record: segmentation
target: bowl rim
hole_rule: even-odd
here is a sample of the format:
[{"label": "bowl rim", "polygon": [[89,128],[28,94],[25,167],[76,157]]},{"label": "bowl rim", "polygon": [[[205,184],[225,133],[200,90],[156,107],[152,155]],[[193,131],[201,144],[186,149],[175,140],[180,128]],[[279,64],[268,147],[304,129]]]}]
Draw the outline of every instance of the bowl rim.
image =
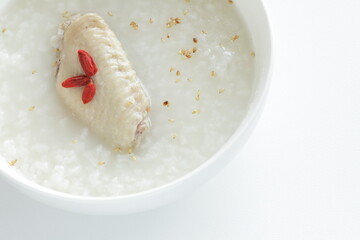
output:
[{"label": "bowl rim", "polygon": [[269,54],[267,68],[263,78],[264,86],[256,90],[260,93],[250,102],[246,115],[242,121],[238,126],[236,130],[220,149],[207,160],[196,168],[184,175],[174,180],[163,185],[139,192],[116,196],[87,196],[75,195],[50,189],[36,183],[24,177],[20,177],[16,178],[6,171],[0,168],[0,173],[13,182],[19,183],[25,187],[45,196],[55,198],[60,198],[63,200],[79,202],[103,202],[120,201],[128,199],[132,199],[140,197],[144,197],[158,194],[161,192],[167,191],[174,188],[197,175],[205,169],[210,167],[221,156],[226,152],[245,131],[251,128],[252,124],[257,121],[257,117],[261,111],[263,107],[269,91],[274,63],[274,48],[272,24],[271,23],[266,5],[263,0],[259,0],[259,4],[263,11],[264,17],[266,21],[268,33]]}]

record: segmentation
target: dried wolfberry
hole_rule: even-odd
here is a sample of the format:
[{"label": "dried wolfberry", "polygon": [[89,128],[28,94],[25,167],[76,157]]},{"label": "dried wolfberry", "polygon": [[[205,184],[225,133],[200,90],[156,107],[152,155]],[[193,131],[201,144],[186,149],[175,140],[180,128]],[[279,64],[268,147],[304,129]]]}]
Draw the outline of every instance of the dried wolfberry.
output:
[{"label": "dried wolfberry", "polygon": [[90,83],[91,80],[90,77],[89,77],[82,75],[81,76],[77,76],[66,79],[62,84],[63,87],[66,88],[81,87],[86,85]]},{"label": "dried wolfberry", "polygon": [[84,104],[86,104],[90,102],[93,98],[95,95],[96,91],[96,87],[92,81],[89,84],[88,83],[84,89],[82,96],[82,100]]},{"label": "dried wolfberry", "polygon": [[78,50],[78,55],[80,63],[86,76],[91,77],[97,73],[98,69],[92,57],[89,53],[84,50]]}]

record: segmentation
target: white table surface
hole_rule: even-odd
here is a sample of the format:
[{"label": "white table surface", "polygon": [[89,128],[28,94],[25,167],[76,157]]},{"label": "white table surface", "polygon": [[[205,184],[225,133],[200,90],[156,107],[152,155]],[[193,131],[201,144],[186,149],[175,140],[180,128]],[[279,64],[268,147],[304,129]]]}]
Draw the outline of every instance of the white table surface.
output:
[{"label": "white table surface", "polygon": [[360,0],[265,0],[272,20],[275,40],[276,62],[272,85],[265,111],[255,131],[238,159],[234,161],[220,174],[193,195],[163,208],[135,215],[110,217],[87,216],[69,213],[44,206],[28,198],[4,183],[0,181],[0,240],[35,240],[50,239],[54,240],[137,239],[173,240],[177,239],[232,240],[272,239],[291,240],[304,239],[309,240],[360,239]]}]

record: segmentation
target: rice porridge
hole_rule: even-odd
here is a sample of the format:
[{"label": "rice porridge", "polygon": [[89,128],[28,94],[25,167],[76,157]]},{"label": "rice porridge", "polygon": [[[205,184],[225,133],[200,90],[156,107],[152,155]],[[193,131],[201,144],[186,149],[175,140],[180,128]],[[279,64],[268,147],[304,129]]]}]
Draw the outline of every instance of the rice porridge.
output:
[{"label": "rice porridge", "polygon": [[[136,193],[160,186],[182,177],[202,164],[221,148],[236,130],[247,112],[253,77],[255,55],[249,34],[232,1],[224,0],[156,0],[122,1],[104,0],[100,1],[48,0],[30,1],[12,0],[1,10],[0,23],[0,163],[42,186],[74,195],[89,196],[116,196]],[[138,148],[125,154],[121,154],[105,143],[73,115],[60,99],[55,87],[56,55],[58,50],[53,47],[51,40],[58,31],[59,24],[74,13],[96,13],[104,19],[121,43],[133,68],[146,88],[151,99],[151,127]]]}]

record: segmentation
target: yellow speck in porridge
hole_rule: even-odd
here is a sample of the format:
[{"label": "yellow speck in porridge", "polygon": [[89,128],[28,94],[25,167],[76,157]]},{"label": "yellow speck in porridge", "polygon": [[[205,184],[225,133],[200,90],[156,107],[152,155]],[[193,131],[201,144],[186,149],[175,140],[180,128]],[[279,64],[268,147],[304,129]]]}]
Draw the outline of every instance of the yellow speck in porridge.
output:
[{"label": "yellow speck in porridge", "polygon": [[183,13],[184,17],[185,16],[188,14],[188,10],[184,10]]},{"label": "yellow speck in porridge", "polygon": [[138,25],[135,21],[132,21],[130,24],[130,25],[134,30],[138,30],[139,26]]},{"label": "yellow speck in porridge", "polygon": [[207,31],[203,30],[202,29],[202,34],[207,35],[209,33]]},{"label": "yellow speck in porridge", "polygon": [[130,159],[134,161],[137,160],[136,156],[131,156]]},{"label": "yellow speck in porridge", "polygon": [[70,143],[75,144],[78,142],[76,140],[71,140],[73,141]]},{"label": "yellow speck in porridge", "polygon": [[170,69],[170,72],[173,72],[175,70],[172,66]]},{"label": "yellow speck in porridge", "polygon": [[35,106],[32,106],[28,108],[28,111],[34,111],[35,110]]},{"label": "yellow speck in porridge", "polygon": [[177,137],[178,136],[174,134],[172,137],[172,138],[174,141]]},{"label": "yellow speck in porridge", "polygon": [[221,94],[225,92],[225,90],[226,89],[222,88],[220,89],[219,89],[218,93]]},{"label": "yellow speck in porridge", "polygon": [[168,122],[173,123],[175,122],[175,119],[168,119]]},{"label": "yellow speck in porridge", "polygon": [[180,83],[181,81],[181,79],[177,79],[176,78],[175,83]]},{"label": "yellow speck in porridge", "polygon": [[217,75],[215,71],[211,71],[210,75],[212,76],[210,77],[216,77]]},{"label": "yellow speck in porridge", "polygon": [[99,160],[98,165],[101,166],[105,165],[105,162],[101,161],[100,162]]},{"label": "yellow speck in porridge", "polygon": [[2,31],[2,33],[5,33],[7,30],[7,28],[3,28]]},{"label": "yellow speck in porridge", "polygon": [[153,18],[150,18],[149,21],[150,24],[153,24],[154,21]]},{"label": "yellow speck in porridge", "polygon": [[168,33],[166,36],[167,39],[168,37],[168,39],[172,36]]},{"label": "yellow speck in porridge", "polygon": [[116,147],[112,150],[115,152],[122,152],[122,149],[120,147]]},{"label": "yellow speck in porridge", "polygon": [[109,15],[107,16],[113,16],[113,14],[110,10],[107,14]]},{"label": "yellow speck in porridge", "polygon": [[9,164],[10,166],[14,166],[17,162],[16,158],[15,160],[10,161]]},{"label": "yellow speck in porridge", "polygon": [[193,115],[201,113],[200,112],[200,110],[196,110],[192,111],[192,113]]},{"label": "yellow speck in porridge", "polygon": [[169,28],[170,28],[177,25],[181,23],[181,18],[177,18],[179,17],[175,18],[171,17],[172,18],[169,18],[166,24],[166,27]]},{"label": "yellow speck in porridge", "polygon": [[194,80],[192,78],[188,78],[187,80],[188,82],[192,82]]},{"label": "yellow speck in porridge", "polygon": [[233,0],[228,0],[229,5],[230,4],[233,4],[234,3]]},{"label": "yellow speck in porridge", "polygon": [[33,75],[37,73],[37,70],[32,70],[32,73]]},{"label": "yellow speck in porridge", "polygon": [[254,51],[252,51],[250,55],[253,57],[255,57],[256,56]]},{"label": "yellow speck in porridge", "polygon": [[176,76],[180,76],[181,74],[179,70],[178,71],[177,69]]},{"label": "yellow speck in porridge", "polygon": [[196,101],[199,101],[200,99],[200,93],[201,95],[200,88],[197,92],[196,99]]},{"label": "yellow speck in porridge", "polygon": [[189,59],[190,58],[192,58],[192,54],[196,53],[197,49],[195,48],[191,48],[193,49],[189,49],[185,50],[187,49],[182,49],[178,51],[179,56],[180,55],[184,55],[183,56]]},{"label": "yellow speck in porridge", "polygon": [[235,41],[241,37],[239,35],[235,35],[230,38],[232,39],[230,40]]},{"label": "yellow speck in porridge", "polygon": [[132,154],[133,153],[133,149],[131,148],[129,148],[128,151],[129,154]]}]

